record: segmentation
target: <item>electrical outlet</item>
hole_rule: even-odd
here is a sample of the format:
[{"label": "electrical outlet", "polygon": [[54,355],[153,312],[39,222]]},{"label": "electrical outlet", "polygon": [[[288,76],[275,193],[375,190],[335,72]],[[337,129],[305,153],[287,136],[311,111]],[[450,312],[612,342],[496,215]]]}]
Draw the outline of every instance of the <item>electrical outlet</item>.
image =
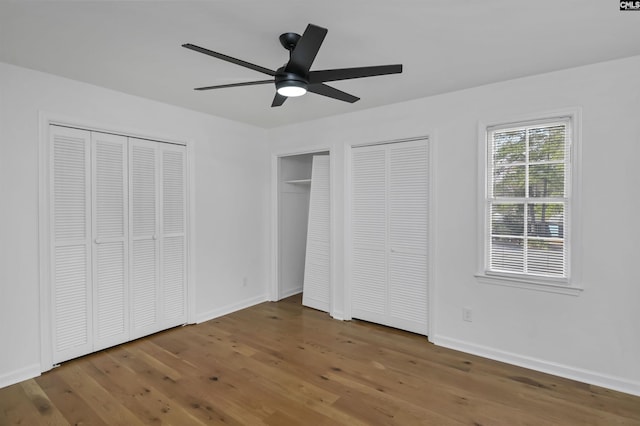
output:
[{"label": "electrical outlet", "polygon": [[467,322],[472,322],[472,310],[469,308],[463,308],[463,320]]},{"label": "electrical outlet", "polygon": [[247,287],[248,282],[248,278],[247,277],[243,277],[242,283],[243,287]]}]

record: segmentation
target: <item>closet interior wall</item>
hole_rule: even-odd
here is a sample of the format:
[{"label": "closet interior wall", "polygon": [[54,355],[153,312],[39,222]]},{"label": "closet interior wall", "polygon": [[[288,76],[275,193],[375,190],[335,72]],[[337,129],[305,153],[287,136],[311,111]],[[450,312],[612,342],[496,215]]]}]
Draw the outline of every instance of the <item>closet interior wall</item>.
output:
[{"label": "closet interior wall", "polygon": [[312,167],[314,155],[329,155],[328,151],[286,156],[278,158],[278,295],[278,299],[285,298],[303,291],[306,252]]}]

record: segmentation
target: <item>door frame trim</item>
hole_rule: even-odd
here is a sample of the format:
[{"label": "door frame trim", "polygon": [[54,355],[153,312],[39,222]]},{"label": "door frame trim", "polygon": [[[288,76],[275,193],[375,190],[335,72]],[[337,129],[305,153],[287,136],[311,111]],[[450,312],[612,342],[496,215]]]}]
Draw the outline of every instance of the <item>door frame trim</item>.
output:
[{"label": "door frame trim", "polygon": [[336,257],[335,242],[338,237],[335,230],[335,192],[335,150],[330,146],[322,145],[309,147],[299,150],[284,150],[271,153],[271,236],[271,265],[270,282],[268,291],[269,301],[274,302],[280,300],[279,293],[279,259],[279,189],[280,159],[284,157],[325,152],[329,152],[329,176],[330,182],[329,186],[330,196],[330,266],[330,306],[329,313],[333,318],[342,319],[343,313],[335,311],[337,304],[335,300],[336,294],[335,288],[336,278]]}]

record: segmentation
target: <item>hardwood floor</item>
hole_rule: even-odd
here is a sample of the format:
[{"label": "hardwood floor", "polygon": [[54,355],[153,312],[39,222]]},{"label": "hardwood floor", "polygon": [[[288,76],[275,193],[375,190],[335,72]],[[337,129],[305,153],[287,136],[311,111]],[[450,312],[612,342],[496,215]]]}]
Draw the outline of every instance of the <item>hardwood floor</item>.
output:
[{"label": "hardwood floor", "polygon": [[622,425],[640,425],[640,398],[434,346],[420,336],[360,321],[342,322],[333,320],[325,313],[301,307],[299,295],[277,303],[266,303],[198,325],[177,328],[65,363],[40,377],[0,389],[0,425],[136,425],[159,424],[186,425],[224,424],[247,425]]}]

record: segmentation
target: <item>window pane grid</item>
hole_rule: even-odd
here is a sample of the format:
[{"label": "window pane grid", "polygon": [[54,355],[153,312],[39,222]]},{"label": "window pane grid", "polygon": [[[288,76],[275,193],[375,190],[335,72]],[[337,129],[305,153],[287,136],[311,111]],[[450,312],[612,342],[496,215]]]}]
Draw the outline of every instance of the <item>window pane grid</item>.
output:
[{"label": "window pane grid", "polygon": [[495,129],[488,131],[489,153],[488,157],[487,248],[487,267],[489,271],[559,278],[567,277],[566,211],[568,204],[568,123],[555,122],[507,129]]}]

